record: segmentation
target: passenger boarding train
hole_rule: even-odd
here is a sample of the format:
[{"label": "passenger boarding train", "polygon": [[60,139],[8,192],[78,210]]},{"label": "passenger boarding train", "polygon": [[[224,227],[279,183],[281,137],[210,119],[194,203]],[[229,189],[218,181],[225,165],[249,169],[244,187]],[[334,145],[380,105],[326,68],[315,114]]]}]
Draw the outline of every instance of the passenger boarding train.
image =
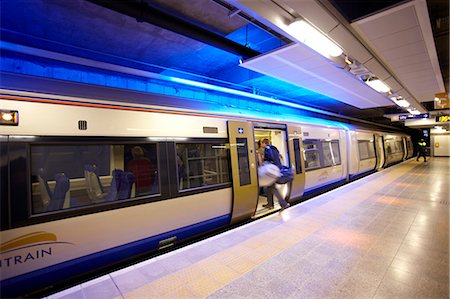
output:
[{"label": "passenger boarding train", "polygon": [[277,186],[290,203],[300,201],[306,194],[327,186],[341,183],[412,157],[413,149],[410,136],[371,130],[331,121],[319,122],[314,118],[300,116],[294,121],[263,120],[250,117],[240,118],[197,111],[159,111],[133,106],[90,104],[80,101],[45,100],[41,97],[4,97],[0,108],[2,115],[0,139],[1,170],[1,233],[0,264],[2,297],[35,294],[45,288],[62,285],[70,279],[82,277],[87,273],[126,261],[133,257],[149,253],[221,228],[273,212],[262,206],[266,200],[259,190],[257,173],[256,144],[262,138],[268,138],[279,149],[284,164],[292,168],[295,175],[291,183]]}]

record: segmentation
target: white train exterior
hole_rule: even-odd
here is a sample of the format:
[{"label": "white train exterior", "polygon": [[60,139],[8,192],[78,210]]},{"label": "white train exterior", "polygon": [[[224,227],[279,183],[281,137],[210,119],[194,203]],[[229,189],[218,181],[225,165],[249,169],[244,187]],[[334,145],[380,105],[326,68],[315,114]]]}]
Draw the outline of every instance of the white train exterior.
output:
[{"label": "white train exterior", "polygon": [[[304,195],[334,184],[339,184],[412,157],[411,137],[402,134],[368,130],[330,121],[322,122],[306,117],[298,117],[298,121],[262,120],[244,116],[240,118],[203,113],[199,111],[157,111],[136,105],[128,106],[93,104],[78,101],[60,102],[54,99],[44,101],[38,97],[30,97],[25,100],[3,99],[0,108],[4,111],[19,111],[19,126],[0,126],[2,232],[1,230],[1,280],[3,296],[22,295],[81,276],[87,272],[157,250],[205,233],[269,213],[261,207],[257,174],[256,143],[259,136],[267,136],[280,150],[285,165],[291,167],[295,175],[292,183],[279,186],[291,203],[301,200]],[[152,163],[152,185],[140,194],[136,172],[126,165],[131,163],[131,152],[138,146]],[[125,173],[134,178],[126,184]]]}]

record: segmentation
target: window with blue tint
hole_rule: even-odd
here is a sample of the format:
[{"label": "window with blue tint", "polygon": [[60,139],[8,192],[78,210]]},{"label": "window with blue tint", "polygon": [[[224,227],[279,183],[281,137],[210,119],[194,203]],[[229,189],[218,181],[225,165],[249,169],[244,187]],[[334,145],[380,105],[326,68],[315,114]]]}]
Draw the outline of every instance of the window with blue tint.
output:
[{"label": "window with blue tint", "polygon": [[210,142],[206,143],[176,143],[177,161],[178,190],[184,190],[208,186],[218,185],[228,183],[230,182],[229,160],[229,152],[228,145],[224,143],[215,143]]},{"label": "window with blue tint", "polygon": [[32,213],[36,214],[78,207],[88,206],[159,193],[159,181],[157,151],[156,144],[121,144],[55,145],[31,145],[31,171]]}]

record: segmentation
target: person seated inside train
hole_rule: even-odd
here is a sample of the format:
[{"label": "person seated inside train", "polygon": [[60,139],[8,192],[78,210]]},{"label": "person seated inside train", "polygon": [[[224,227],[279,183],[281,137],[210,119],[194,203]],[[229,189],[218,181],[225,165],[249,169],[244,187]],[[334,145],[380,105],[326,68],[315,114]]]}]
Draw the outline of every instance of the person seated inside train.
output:
[{"label": "person seated inside train", "polygon": [[143,149],[139,146],[134,146],[131,150],[131,152],[133,159],[126,164],[125,171],[134,173],[135,185],[135,192],[136,196],[141,195],[147,194],[151,193],[153,184],[155,180],[155,174],[156,168],[153,164],[150,159],[146,157]]}]

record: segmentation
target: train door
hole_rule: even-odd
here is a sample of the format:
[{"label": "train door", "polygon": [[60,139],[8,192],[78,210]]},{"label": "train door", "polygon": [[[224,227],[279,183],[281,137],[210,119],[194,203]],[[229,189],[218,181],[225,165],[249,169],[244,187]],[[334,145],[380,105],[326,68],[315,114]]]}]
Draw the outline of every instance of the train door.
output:
[{"label": "train door", "polygon": [[377,134],[375,135],[376,145],[376,149],[377,161],[376,168],[377,170],[382,169],[385,163],[385,158],[384,143],[384,139],[382,135],[381,134]]},{"label": "train door", "polygon": [[228,134],[229,138],[231,162],[233,189],[233,202],[231,224],[250,218],[254,213],[258,198],[257,166],[256,161],[255,147],[252,123],[244,121],[228,121]]},{"label": "train door", "polygon": [[[257,154],[260,150],[262,155],[264,153],[262,149],[258,148],[261,141],[266,138],[269,139],[270,143],[278,149],[281,157],[281,163],[286,166],[290,166],[292,161],[290,154],[291,152],[287,139],[287,132],[286,125],[261,123],[253,123],[255,143],[257,148]],[[266,188],[259,188],[259,194],[254,217],[258,217],[264,215],[273,211],[273,210],[265,206],[267,203]],[[278,185],[277,183],[277,188],[280,194],[287,200],[290,196],[292,184],[286,184]],[[274,208],[275,210],[280,208],[278,201],[274,195]],[[298,134],[300,134],[300,129],[298,129]],[[302,183],[297,182],[297,185]]]}]

